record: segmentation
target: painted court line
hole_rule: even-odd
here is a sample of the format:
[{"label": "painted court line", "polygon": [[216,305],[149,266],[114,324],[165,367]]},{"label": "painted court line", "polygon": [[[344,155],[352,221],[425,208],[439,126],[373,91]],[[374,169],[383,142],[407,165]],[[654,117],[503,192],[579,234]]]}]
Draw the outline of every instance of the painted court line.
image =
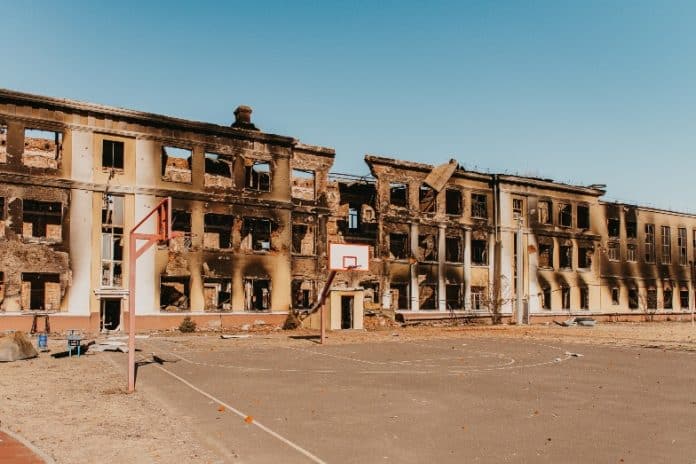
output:
[{"label": "painted court line", "polygon": [[[156,367],[195,391],[216,403],[224,407],[245,420],[249,416],[201,389],[176,374],[161,366],[157,365],[154,367]],[[251,423],[270,435],[302,454],[312,461],[318,464],[326,464],[325,462],[305,449],[277,433],[254,419]]]}]

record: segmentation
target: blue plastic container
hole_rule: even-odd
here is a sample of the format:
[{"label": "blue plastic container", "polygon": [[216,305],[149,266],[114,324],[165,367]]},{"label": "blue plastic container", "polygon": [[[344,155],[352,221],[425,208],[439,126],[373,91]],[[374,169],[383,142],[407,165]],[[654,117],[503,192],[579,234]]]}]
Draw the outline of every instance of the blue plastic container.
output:
[{"label": "blue plastic container", "polygon": [[42,333],[38,335],[38,346],[40,350],[44,350],[47,349],[47,341],[48,337],[46,333]]}]

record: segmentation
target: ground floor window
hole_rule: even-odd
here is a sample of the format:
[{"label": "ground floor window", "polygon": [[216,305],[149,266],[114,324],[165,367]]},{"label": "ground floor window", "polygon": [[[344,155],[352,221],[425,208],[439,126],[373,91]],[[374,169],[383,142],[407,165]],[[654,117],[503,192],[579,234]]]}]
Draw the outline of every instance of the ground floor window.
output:
[{"label": "ground floor window", "polygon": [[671,288],[666,288],[664,289],[663,290],[663,305],[664,309],[668,310],[672,310],[673,308],[673,292]]},{"label": "ground floor window", "polygon": [[22,277],[21,296],[23,309],[36,310],[55,311],[60,309],[61,296],[60,277],[58,273],[23,273]]},{"label": "ground floor window", "polygon": [[245,304],[245,311],[266,311],[270,310],[271,304],[271,283],[270,279],[262,278],[248,278],[244,280]]},{"label": "ground floor window", "polygon": [[680,308],[683,309],[688,309],[689,307],[689,291],[686,289],[681,289],[680,294]]},{"label": "ground floor window", "polygon": [[566,286],[562,286],[561,289],[562,309],[570,309],[570,287]]},{"label": "ground floor window", "polygon": [[653,288],[647,289],[646,309],[651,310],[656,310],[657,308],[657,290]]},{"label": "ground floor window", "polygon": [[551,302],[551,288],[548,286],[546,286],[542,288],[542,308],[548,310],[552,309]]},{"label": "ground floor window", "polygon": [[629,309],[637,309],[639,308],[639,304],[638,291],[636,288],[631,288],[628,292],[629,305]]},{"label": "ground floor window", "polygon": [[448,310],[462,309],[462,299],[461,284],[446,284],[446,306]]},{"label": "ground floor window", "polygon": [[312,281],[303,279],[294,279],[292,282],[292,287],[293,301],[292,299],[293,308],[300,309],[310,309],[314,302],[314,286]]},{"label": "ground floor window", "polygon": [[396,309],[410,309],[409,300],[409,283],[403,283],[393,282],[390,284],[390,288],[392,299],[392,306],[396,305]]},{"label": "ground floor window", "polygon": [[589,289],[586,287],[581,287],[580,290],[580,308],[585,310],[589,309]]},{"label": "ground floor window", "polygon": [[485,309],[485,297],[486,287],[471,287],[471,308],[474,310],[480,310]]},{"label": "ground floor window", "polygon": [[203,286],[204,308],[207,311],[219,312],[231,310],[232,297],[231,286],[231,278],[215,278],[205,278]]},{"label": "ground floor window", "polygon": [[164,311],[185,311],[189,309],[190,287],[190,278],[187,276],[161,276],[160,285],[160,309]]},{"label": "ground floor window", "polygon": [[419,295],[420,309],[427,310],[433,310],[437,309],[437,285],[433,284],[424,283],[419,286]]}]

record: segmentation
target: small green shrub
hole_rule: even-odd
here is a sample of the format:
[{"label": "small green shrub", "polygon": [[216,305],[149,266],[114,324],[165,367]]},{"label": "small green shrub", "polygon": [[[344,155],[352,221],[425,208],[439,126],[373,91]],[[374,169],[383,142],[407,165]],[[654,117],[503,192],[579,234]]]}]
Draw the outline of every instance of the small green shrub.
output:
[{"label": "small green shrub", "polygon": [[190,316],[186,316],[182,321],[179,327],[180,332],[185,333],[190,333],[195,332],[197,326],[196,322],[192,320]]}]

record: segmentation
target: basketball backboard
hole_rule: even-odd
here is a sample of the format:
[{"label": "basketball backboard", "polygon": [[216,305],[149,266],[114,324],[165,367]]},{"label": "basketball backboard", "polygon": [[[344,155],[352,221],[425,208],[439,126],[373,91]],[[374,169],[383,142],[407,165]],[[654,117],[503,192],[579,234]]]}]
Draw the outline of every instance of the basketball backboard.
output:
[{"label": "basketball backboard", "polygon": [[329,243],[329,269],[333,271],[344,271],[348,270],[355,271],[367,271],[369,268],[369,246],[365,245],[361,245],[340,243]]}]

